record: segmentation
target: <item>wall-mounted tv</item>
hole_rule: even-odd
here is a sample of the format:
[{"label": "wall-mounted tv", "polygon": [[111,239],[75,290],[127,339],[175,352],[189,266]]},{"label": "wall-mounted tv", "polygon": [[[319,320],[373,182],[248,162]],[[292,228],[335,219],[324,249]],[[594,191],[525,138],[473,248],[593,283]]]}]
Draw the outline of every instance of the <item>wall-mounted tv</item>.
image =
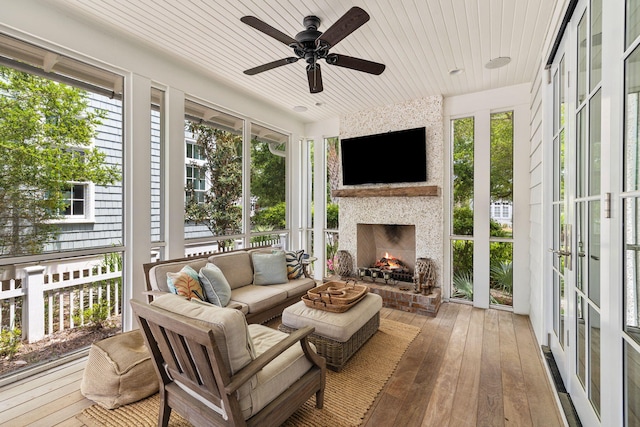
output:
[{"label": "wall-mounted tv", "polygon": [[341,140],[341,160],[343,185],[378,184],[405,183],[425,182],[427,178],[426,135],[425,127],[344,139]]}]

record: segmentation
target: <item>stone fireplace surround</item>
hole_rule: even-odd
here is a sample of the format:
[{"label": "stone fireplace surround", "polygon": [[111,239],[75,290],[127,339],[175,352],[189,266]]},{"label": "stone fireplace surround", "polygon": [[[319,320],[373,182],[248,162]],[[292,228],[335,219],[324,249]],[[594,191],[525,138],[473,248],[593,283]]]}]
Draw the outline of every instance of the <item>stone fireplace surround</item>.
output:
[{"label": "stone fireplace surround", "polygon": [[[442,97],[434,96],[345,115],[340,120],[340,138],[347,138],[425,126],[426,130],[428,181],[423,184],[366,185],[362,186],[341,186],[335,194],[339,205],[339,230],[340,240],[339,249],[348,251],[354,261],[353,272],[359,267],[358,224],[380,224],[409,225],[415,227],[415,257],[429,257],[435,262],[437,273],[437,287],[442,286],[443,246],[443,202],[441,189],[443,182],[443,126]],[[427,192],[407,191],[409,187],[424,187]],[[398,141],[395,151],[401,157],[402,141]],[[361,192],[348,190],[367,189],[363,197]],[[415,265],[415,258],[411,263]]]}]

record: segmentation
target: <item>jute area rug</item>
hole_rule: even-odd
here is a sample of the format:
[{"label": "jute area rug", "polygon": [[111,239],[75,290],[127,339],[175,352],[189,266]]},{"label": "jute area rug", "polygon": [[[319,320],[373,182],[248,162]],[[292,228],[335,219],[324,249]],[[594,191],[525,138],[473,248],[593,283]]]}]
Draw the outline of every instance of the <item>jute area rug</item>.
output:
[{"label": "jute area rug", "polygon": [[[327,371],[324,406],[321,410],[315,408],[315,398],[311,398],[293,415],[282,425],[289,427],[350,427],[359,425],[377,396],[393,373],[405,351],[420,331],[417,327],[386,319],[381,319],[380,328],[347,363],[341,372]],[[156,426],[159,409],[159,398],[157,394],[144,400],[112,410],[105,409],[98,405],[91,406],[76,417],[88,427],[105,427]],[[189,423],[173,411],[169,423],[170,427],[191,427]]]}]

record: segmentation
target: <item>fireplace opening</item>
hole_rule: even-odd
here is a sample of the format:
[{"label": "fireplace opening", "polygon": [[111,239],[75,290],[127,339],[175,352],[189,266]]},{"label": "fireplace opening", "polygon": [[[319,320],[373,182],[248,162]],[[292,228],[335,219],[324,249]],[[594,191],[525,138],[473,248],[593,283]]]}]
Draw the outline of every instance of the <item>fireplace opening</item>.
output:
[{"label": "fireplace opening", "polygon": [[416,251],[415,225],[383,224],[357,224],[357,257],[356,261],[360,275],[370,276],[374,279],[378,277],[387,281],[391,280],[395,281],[412,282],[413,272],[415,267]]}]

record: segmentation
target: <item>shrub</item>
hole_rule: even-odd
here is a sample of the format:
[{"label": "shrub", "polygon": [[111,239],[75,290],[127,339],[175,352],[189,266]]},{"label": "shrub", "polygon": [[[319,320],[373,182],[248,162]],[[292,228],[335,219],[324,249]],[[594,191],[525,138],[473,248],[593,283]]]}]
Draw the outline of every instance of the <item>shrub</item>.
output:
[{"label": "shrub", "polygon": [[4,329],[0,332],[0,357],[7,357],[11,360],[15,354],[16,354],[21,344],[22,335],[22,331],[17,328],[10,329],[12,330]]},{"label": "shrub", "polygon": [[[89,327],[93,327],[97,329],[101,329],[103,327],[106,320],[109,316],[109,302],[104,298],[92,305],[81,312],[84,319],[84,325]],[[80,324],[81,322],[80,312],[79,308],[74,316],[74,322]]]}]

